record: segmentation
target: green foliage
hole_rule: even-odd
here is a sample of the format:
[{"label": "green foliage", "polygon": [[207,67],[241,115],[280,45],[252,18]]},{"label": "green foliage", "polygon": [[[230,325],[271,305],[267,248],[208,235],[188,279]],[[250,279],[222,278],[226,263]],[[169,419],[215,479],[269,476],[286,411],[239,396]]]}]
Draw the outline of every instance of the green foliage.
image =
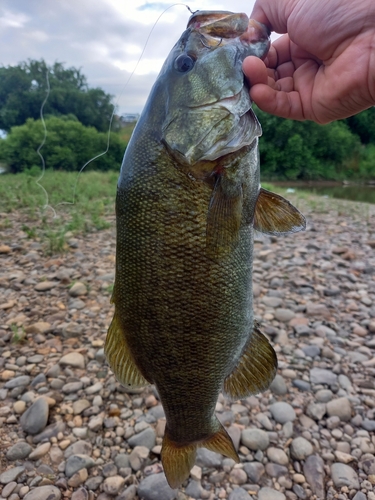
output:
[{"label": "green foliage", "polygon": [[352,132],[356,134],[360,137],[362,143],[366,144],[370,143],[375,144],[375,107],[372,107],[365,111],[364,111],[345,120]]},{"label": "green foliage", "polygon": [[[348,120],[335,122],[323,126],[309,121],[303,122],[288,120],[269,115],[256,108],[256,113],[262,125],[263,135],[260,140],[260,154],[262,178],[273,180],[295,180],[368,178],[375,178],[375,150],[371,144],[364,146],[361,142],[361,138],[365,136],[363,131],[362,136],[357,135],[359,126],[353,131]],[[357,115],[355,123],[363,124],[363,130],[373,125],[374,129],[372,139],[375,144],[375,111],[369,110],[364,112],[364,116]]]},{"label": "green foliage", "polygon": [[[47,132],[47,139],[41,151],[45,161],[46,168],[73,171],[80,170],[87,161],[106,150],[107,144],[107,133],[98,132],[94,127],[86,127],[75,119],[56,117],[50,117],[45,120]],[[24,125],[13,127],[5,139],[0,139],[0,160],[7,164],[12,174],[35,168],[35,165],[41,164],[41,160],[37,153],[37,149],[40,145],[44,136],[44,130],[41,120],[28,119]],[[115,132],[110,134],[110,146],[107,153],[90,163],[85,169],[89,170],[93,169],[105,171],[112,169],[119,169],[126,145]]]},{"label": "green foliage", "polygon": [[22,62],[16,66],[0,67],[0,128],[8,131],[14,126],[22,125],[29,118],[39,119],[41,106],[47,95],[47,72],[50,86],[50,93],[44,107],[44,115],[51,115],[58,116],[72,114],[84,125],[94,127],[98,130],[105,132],[108,128],[113,109],[111,101],[112,96],[106,93],[100,88],[89,88],[85,77],[80,70],[73,67],[65,69],[62,63],[56,62],[49,67],[44,60],[28,60],[28,62]]}]

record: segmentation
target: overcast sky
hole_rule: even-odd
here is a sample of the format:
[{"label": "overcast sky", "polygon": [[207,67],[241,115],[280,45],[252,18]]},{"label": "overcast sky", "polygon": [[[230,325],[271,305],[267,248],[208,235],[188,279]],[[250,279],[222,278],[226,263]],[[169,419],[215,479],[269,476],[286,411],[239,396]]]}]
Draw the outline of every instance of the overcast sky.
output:
[{"label": "overcast sky", "polygon": [[[44,59],[50,64],[56,61],[65,63],[67,67],[73,66],[81,69],[91,87],[99,86],[109,93],[115,96],[114,102],[118,104],[120,113],[141,111],[151,87],[166,56],[185,28],[190,14],[186,7],[180,4],[168,9],[161,17],[150,35],[150,31],[158,18],[174,2],[145,0],[0,0],[0,66],[15,65],[28,59]],[[250,15],[254,0],[189,0],[188,4],[192,10],[229,10]],[[149,35],[150,37],[143,56],[130,82],[126,85],[130,75],[134,69]]]}]

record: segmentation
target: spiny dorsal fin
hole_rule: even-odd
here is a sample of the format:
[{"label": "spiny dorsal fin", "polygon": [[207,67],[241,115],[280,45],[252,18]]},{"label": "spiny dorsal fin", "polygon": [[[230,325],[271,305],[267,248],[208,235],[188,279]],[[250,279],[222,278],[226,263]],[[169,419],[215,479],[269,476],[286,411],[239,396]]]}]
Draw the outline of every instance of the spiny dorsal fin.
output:
[{"label": "spiny dorsal fin", "polygon": [[256,205],[254,219],[254,229],[266,234],[279,235],[293,233],[306,229],[306,221],[304,216],[287,200],[281,196],[261,188]]},{"label": "spiny dorsal fin", "polygon": [[119,323],[118,315],[115,313],[110,326],[106,339],[104,351],[108,362],[118,381],[125,386],[140,387],[150,384],[142,375],[132,359],[124,334]]},{"label": "spiny dorsal fin", "polygon": [[211,199],[207,217],[206,244],[207,252],[210,257],[215,259],[224,257],[230,253],[236,245],[238,241],[242,215],[243,201],[243,197],[242,186],[240,185],[233,191],[229,195],[224,191],[222,185],[222,178],[219,177],[214,188]]},{"label": "spiny dorsal fin", "polygon": [[224,381],[224,390],[233,400],[241,399],[250,395],[265,391],[269,386],[276,375],[277,363],[277,358],[274,350],[265,336],[260,331],[255,324],[253,331],[242,355],[233,371]]}]

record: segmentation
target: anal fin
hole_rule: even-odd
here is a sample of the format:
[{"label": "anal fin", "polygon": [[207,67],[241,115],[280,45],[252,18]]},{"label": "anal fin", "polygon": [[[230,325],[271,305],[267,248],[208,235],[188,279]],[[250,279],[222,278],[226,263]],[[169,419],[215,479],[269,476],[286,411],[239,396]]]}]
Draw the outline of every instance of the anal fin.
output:
[{"label": "anal fin", "polygon": [[243,353],[231,374],[227,376],[224,382],[224,391],[233,399],[237,400],[266,390],[269,386],[276,375],[277,365],[277,357],[275,352],[266,337],[262,334],[257,325],[253,325],[255,326]]},{"label": "anal fin", "polygon": [[126,341],[125,335],[120,325],[118,316],[115,312],[107,334],[104,351],[108,362],[118,381],[125,386],[140,387],[150,384],[146,379],[145,379],[136,365],[132,357]]},{"label": "anal fin", "polygon": [[255,209],[254,220],[254,229],[266,234],[277,235],[287,234],[301,231],[306,228],[306,221],[304,216],[288,200],[277,194],[261,188],[258,197]]}]

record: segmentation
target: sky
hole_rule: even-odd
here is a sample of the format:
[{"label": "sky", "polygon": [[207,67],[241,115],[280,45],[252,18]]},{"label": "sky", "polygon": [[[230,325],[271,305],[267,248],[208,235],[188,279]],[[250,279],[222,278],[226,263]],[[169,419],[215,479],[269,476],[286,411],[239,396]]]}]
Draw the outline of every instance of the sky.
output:
[{"label": "sky", "polygon": [[[49,64],[59,61],[70,67],[80,68],[87,79],[90,87],[100,87],[113,96],[119,114],[141,112],[150,90],[167,55],[184,30],[190,15],[186,7],[182,4],[175,5],[162,14],[174,2],[143,0],[0,0],[0,66],[16,65],[20,62],[29,59],[44,60]],[[188,4],[192,11],[199,10],[229,10],[250,15],[254,0],[189,0]],[[137,66],[138,60],[144,48],[144,52]],[[134,75],[128,80],[134,70]]]}]

